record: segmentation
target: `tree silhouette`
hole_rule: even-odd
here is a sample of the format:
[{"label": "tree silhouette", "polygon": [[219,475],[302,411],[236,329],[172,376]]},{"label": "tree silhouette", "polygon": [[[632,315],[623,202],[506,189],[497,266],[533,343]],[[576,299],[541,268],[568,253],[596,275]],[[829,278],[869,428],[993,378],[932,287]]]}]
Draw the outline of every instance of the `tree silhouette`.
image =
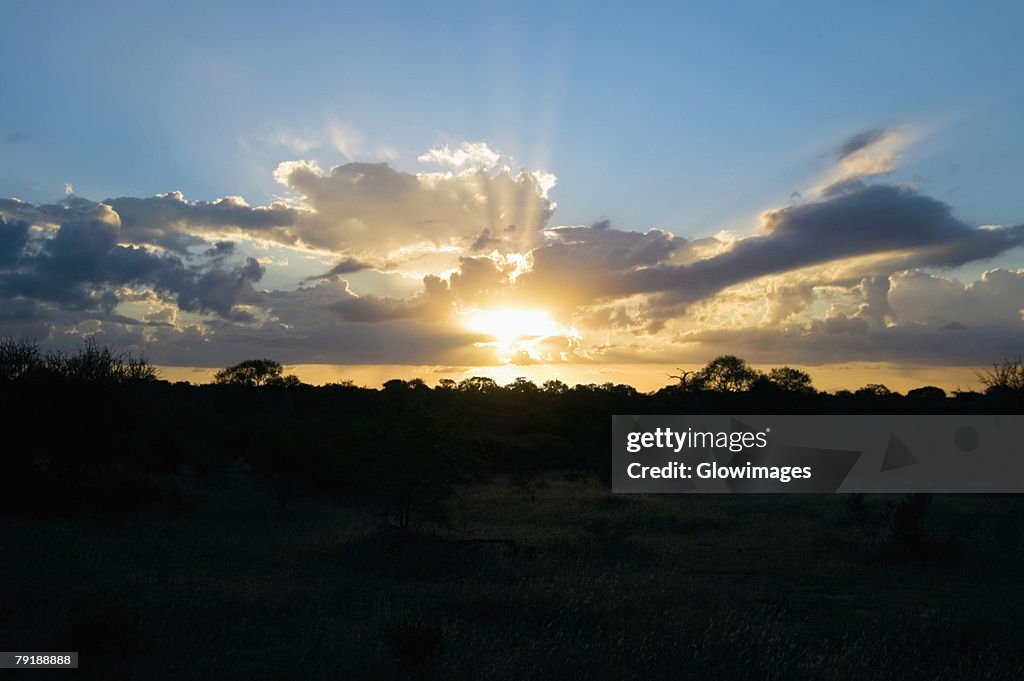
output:
[{"label": "tree silhouette", "polygon": [[556,379],[551,379],[544,382],[543,386],[543,391],[550,394],[565,394],[569,389],[568,385],[561,381]]},{"label": "tree silhouette", "polygon": [[1019,357],[1013,360],[1007,359],[1001,364],[993,364],[993,369],[976,371],[977,378],[986,388],[986,393],[994,393],[1008,391],[1024,391],[1024,360]]},{"label": "tree silhouette", "polygon": [[806,372],[787,366],[773,368],[769,371],[766,379],[779,388],[787,392],[803,394],[811,394],[815,392],[812,386],[812,380],[810,375]]},{"label": "tree silhouette", "polygon": [[893,393],[888,387],[883,384],[868,384],[857,390],[854,394],[861,397],[883,397],[893,395]]},{"label": "tree silhouette", "polygon": [[483,394],[496,392],[500,386],[492,379],[488,377],[483,377],[475,376],[463,380],[458,383],[458,390],[465,393],[476,393]]},{"label": "tree silhouette", "polygon": [[720,392],[739,392],[749,389],[758,376],[757,372],[747,364],[745,360],[733,355],[721,355],[710,362],[698,373],[697,384],[707,389]]},{"label": "tree silhouette", "polygon": [[299,385],[299,379],[293,375],[283,375],[283,366],[274,360],[266,359],[250,359],[219,371],[214,376],[214,382],[218,384],[240,385],[244,386],[255,387],[270,385]]}]

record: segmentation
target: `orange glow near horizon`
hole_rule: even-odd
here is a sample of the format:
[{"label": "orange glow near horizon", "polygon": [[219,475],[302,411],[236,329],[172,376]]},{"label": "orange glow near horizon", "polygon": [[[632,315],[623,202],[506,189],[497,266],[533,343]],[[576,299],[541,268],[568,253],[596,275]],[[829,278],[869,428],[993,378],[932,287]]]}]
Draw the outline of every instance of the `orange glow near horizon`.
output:
[{"label": "orange glow near horizon", "polygon": [[[349,365],[307,364],[285,365],[286,373],[295,373],[305,382],[316,385],[349,380],[364,387],[379,388],[386,380],[422,378],[432,387],[443,377],[458,381],[473,376],[487,376],[504,385],[521,376],[540,384],[549,379],[558,379],[570,385],[608,382],[629,384],[644,392],[653,391],[675,382],[670,376],[682,370],[697,370],[703,365],[689,363],[643,364],[571,363],[518,365],[506,362],[489,366],[381,365]],[[870,383],[881,383],[899,392],[927,385],[935,385],[948,390],[981,390],[974,368],[962,366],[905,366],[882,363],[854,362],[854,363],[814,366],[794,365],[811,373],[816,388],[830,392],[841,389],[853,390]],[[217,368],[208,368],[160,365],[160,378],[165,380],[210,383]],[[755,369],[767,370],[771,366],[756,364]]]}]

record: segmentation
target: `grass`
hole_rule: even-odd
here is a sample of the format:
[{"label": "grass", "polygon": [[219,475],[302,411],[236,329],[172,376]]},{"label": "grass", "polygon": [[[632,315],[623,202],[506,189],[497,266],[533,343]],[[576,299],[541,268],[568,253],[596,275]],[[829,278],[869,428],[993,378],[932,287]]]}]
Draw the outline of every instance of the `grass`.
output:
[{"label": "grass", "polygon": [[594,481],[553,478],[529,484],[493,483],[462,487],[449,503],[449,524],[406,535],[382,528],[381,518],[337,499],[297,498],[280,518],[271,492],[238,470],[225,480],[180,479],[182,503],[170,511],[137,512],[123,517],[55,520],[0,516],[4,558],[0,563],[0,647],[6,650],[79,650],[82,659],[77,678],[162,679],[550,679],[1023,679],[1020,534],[1016,520],[1024,504],[1018,497],[936,496],[927,514],[927,532],[942,551],[901,551],[892,542],[888,521],[892,500],[868,496],[855,519],[842,495],[614,496]]}]

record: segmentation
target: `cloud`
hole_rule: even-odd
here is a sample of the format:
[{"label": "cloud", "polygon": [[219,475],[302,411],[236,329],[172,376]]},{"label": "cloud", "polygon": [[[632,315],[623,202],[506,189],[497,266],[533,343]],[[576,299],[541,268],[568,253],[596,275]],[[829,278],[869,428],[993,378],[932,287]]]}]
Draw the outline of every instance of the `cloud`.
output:
[{"label": "cloud", "polygon": [[352,257],[348,257],[341,260],[326,272],[320,275],[315,275],[307,278],[307,281],[330,278],[339,275],[350,274],[369,269],[373,266],[368,263]]},{"label": "cloud", "polygon": [[482,142],[475,143],[465,142],[459,147],[453,150],[447,145],[433,148],[418,157],[420,162],[437,164],[458,171],[469,169],[488,171],[496,167],[501,159],[501,155],[490,149],[486,143]]},{"label": "cloud", "polygon": [[835,151],[835,165],[825,185],[826,186],[852,179],[888,174],[895,170],[900,159],[900,151],[916,140],[920,132],[907,126],[898,127],[881,127],[869,129],[850,136]]},{"label": "cloud", "polygon": [[[519,279],[518,286],[525,298],[536,304],[553,304],[564,315],[581,305],[610,298],[624,297],[644,291],[639,287],[633,288],[626,279],[632,274],[663,265],[688,245],[686,241],[661,230],[653,230],[643,233],[613,229],[604,221],[585,227],[567,227],[548,230],[546,243],[531,252],[532,268]],[[552,301],[551,291],[559,291]]]},{"label": "cloud", "polygon": [[8,221],[0,215],[0,267],[14,264],[27,243],[30,224],[24,221]]},{"label": "cloud", "polygon": [[236,266],[226,262],[234,252],[233,244],[219,241],[199,262],[189,263],[174,255],[163,255],[139,246],[122,244],[123,226],[118,213],[108,204],[93,204],[90,209],[78,203],[56,229],[39,233],[31,238],[27,223],[3,221],[0,231],[0,253],[4,267],[0,268],[0,296],[34,301],[72,310],[97,310],[109,316],[122,299],[117,287],[134,286],[150,287],[156,293],[174,298],[177,307],[188,312],[209,312],[243,321],[248,317],[235,306],[259,301],[260,295],[252,286],[263,276],[263,268],[251,257]]},{"label": "cloud", "polygon": [[280,164],[274,176],[294,193],[306,208],[288,232],[313,247],[349,252],[364,257],[401,259],[417,249],[464,248],[476,241],[483,230],[502,235],[503,249],[515,250],[529,247],[552,215],[555,205],[547,199],[537,177],[524,171],[515,175],[505,168],[492,174],[484,170],[472,170],[457,174],[414,174],[398,171],[383,163],[350,163],[338,166],[325,173],[313,161],[294,161]]},{"label": "cloud", "polygon": [[855,134],[848,138],[838,149],[836,155],[838,161],[842,161],[868,148],[882,140],[889,131],[885,128],[875,128]]},{"label": "cloud", "polygon": [[892,306],[899,311],[900,320],[910,324],[925,324],[931,326],[943,326],[951,324],[964,328],[987,326],[1000,321],[1019,327],[1024,306],[1024,270],[1013,271],[1001,268],[984,272],[978,280],[964,284],[956,280],[916,270],[894,275],[889,296]]},{"label": "cloud", "polygon": [[201,234],[208,232],[234,231],[255,235],[288,243],[294,240],[288,228],[294,224],[299,213],[281,202],[265,207],[250,208],[241,197],[228,197],[210,201],[189,201],[178,191],[147,198],[121,197],[104,201],[120,215],[124,238],[134,243],[155,245],[181,252],[202,242]]},{"label": "cloud", "polygon": [[[753,234],[682,238],[664,230],[630,231],[602,221],[588,225],[552,226],[555,204],[546,194],[553,180],[540,173],[511,172],[484,142],[431,149],[420,160],[441,165],[443,172],[411,173],[380,163],[349,162],[324,171],[313,161],[281,162],[274,176],[288,189],[287,199],[252,208],[237,196],[198,202],[175,192],[144,198],[120,197],[97,203],[73,195],[51,205],[0,198],[0,333],[19,332],[60,340],[93,334],[146,351],[160,361],[215,366],[253,356],[270,356],[285,362],[469,364],[587,361],[699,361],[728,350],[757,361],[813,363],[856,359],[987,363],[1023,340],[1024,271],[996,269],[964,284],[945,272],[1024,247],[1024,226],[974,227],[955,216],[950,206],[915,189],[881,181],[878,174],[909,134],[903,129],[876,128],[852,136],[835,150],[836,174],[822,189],[763,215]],[[559,332],[500,348],[493,337],[464,328],[471,315],[497,309],[544,313]],[[263,270],[270,262],[293,265]]]},{"label": "cloud", "polygon": [[752,279],[837,260],[875,254],[890,255],[893,266],[902,269],[926,267],[954,267],[973,261],[991,258],[1024,243],[1024,225],[995,229],[974,229],[952,216],[949,206],[907,188],[890,185],[861,185],[820,201],[782,208],[765,214],[763,233],[736,241],[727,252],[686,265],[662,265],[630,271],[617,277],[616,287],[625,292],[656,292],[678,302],[694,301],[711,296],[727,287]]},{"label": "cloud", "polygon": [[351,292],[343,279],[339,279],[344,285],[344,294],[341,299],[328,306],[343,321],[372,323],[403,319],[417,319],[430,322],[450,320],[455,312],[455,301],[449,282],[431,274],[423,278],[423,290],[409,299],[405,299],[371,295],[359,296]]}]

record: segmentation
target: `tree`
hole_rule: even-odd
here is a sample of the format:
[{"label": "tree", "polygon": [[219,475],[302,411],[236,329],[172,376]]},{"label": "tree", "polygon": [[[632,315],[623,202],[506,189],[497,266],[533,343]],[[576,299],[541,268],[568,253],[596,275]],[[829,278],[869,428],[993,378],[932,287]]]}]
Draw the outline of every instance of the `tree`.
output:
[{"label": "tree", "polygon": [[994,364],[992,370],[981,370],[975,372],[978,379],[986,388],[986,393],[993,393],[1009,391],[1024,391],[1024,360],[1020,357],[1013,360],[1007,359],[1001,364]]},{"label": "tree", "polygon": [[731,355],[723,355],[712,360],[698,373],[698,384],[707,389],[720,392],[737,392],[748,390],[758,377],[758,373],[739,357]]},{"label": "tree", "polygon": [[534,395],[540,392],[540,389],[536,384],[524,377],[517,377],[514,381],[506,386],[506,389],[510,392],[530,395]]},{"label": "tree", "polygon": [[570,388],[563,382],[556,379],[551,379],[544,382],[542,388],[545,393],[554,394],[565,394]]},{"label": "tree", "polygon": [[219,371],[214,376],[214,383],[255,387],[270,385],[287,386],[297,385],[301,382],[295,375],[283,375],[283,366],[278,362],[268,359],[251,359]]},{"label": "tree", "polygon": [[883,384],[868,384],[857,390],[854,394],[860,397],[886,397],[894,394],[888,387]]},{"label": "tree", "polygon": [[459,391],[466,393],[476,393],[483,394],[496,392],[499,388],[498,384],[492,379],[488,377],[483,377],[475,376],[463,380],[459,382],[458,387]]},{"label": "tree", "polygon": [[946,394],[944,389],[934,386],[924,386],[907,391],[907,397],[914,399],[927,400],[938,400],[945,399]]},{"label": "tree", "polygon": [[705,388],[701,371],[689,371],[681,369],[676,369],[681,373],[674,375],[670,374],[668,378],[673,378],[679,381],[677,388],[687,392],[694,391],[694,392],[704,390]]},{"label": "tree", "polygon": [[814,390],[811,377],[808,373],[788,366],[772,368],[767,375],[767,379],[773,384],[784,391],[792,393],[805,394],[814,394]]}]

